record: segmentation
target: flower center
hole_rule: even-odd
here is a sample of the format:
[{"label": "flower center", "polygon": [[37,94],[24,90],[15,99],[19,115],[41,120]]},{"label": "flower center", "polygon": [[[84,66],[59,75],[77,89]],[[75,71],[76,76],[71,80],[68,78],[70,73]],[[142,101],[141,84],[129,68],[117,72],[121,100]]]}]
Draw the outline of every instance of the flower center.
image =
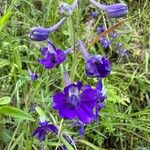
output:
[{"label": "flower center", "polygon": [[69,98],[68,102],[70,106],[70,107],[75,108],[76,107],[78,103],[78,99],[79,91],[78,87],[74,86],[72,86],[69,90]]}]

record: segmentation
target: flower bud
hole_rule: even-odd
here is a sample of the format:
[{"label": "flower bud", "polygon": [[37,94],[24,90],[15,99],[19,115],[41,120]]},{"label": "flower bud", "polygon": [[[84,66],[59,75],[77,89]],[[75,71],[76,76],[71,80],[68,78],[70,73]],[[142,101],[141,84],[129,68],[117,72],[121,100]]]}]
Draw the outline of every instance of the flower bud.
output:
[{"label": "flower bud", "polygon": [[109,17],[113,18],[117,18],[122,17],[128,13],[128,8],[126,4],[118,3],[119,4],[115,4],[108,6],[107,5],[106,11]]},{"label": "flower bud", "polygon": [[47,28],[41,27],[35,27],[31,29],[30,36],[31,39],[37,41],[43,41],[47,40],[50,32]]},{"label": "flower bud", "polygon": [[30,36],[31,39],[37,41],[44,41],[48,39],[49,34],[55,31],[63,24],[66,19],[66,17],[63,18],[55,24],[49,28],[39,27],[35,27],[31,29]]},{"label": "flower bud", "polygon": [[91,3],[97,7],[105,11],[106,11],[106,12],[108,16],[109,17],[113,18],[117,18],[122,17],[128,13],[128,9],[127,5],[123,3],[119,3],[110,5],[104,5],[100,3],[95,1],[96,0],[90,0]]}]

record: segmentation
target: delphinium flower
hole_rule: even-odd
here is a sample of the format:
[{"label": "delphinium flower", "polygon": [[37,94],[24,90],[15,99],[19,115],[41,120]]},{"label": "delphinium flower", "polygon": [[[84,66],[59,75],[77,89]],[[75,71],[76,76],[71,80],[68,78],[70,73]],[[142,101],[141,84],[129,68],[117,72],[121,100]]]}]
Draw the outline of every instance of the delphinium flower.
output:
[{"label": "delphinium flower", "polygon": [[62,63],[65,59],[66,55],[65,55],[64,51],[61,50],[56,48],[49,39],[48,42],[48,46],[46,47],[41,48],[41,50],[40,51],[43,56],[43,58],[42,59],[38,59],[38,62],[46,69],[50,69],[55,67]]},{"label": "delphinium flower", "polygon": [[97,77],[104,78],[108,76],[110,74],[111,70],[111,66],[109,60],[105,57],[101,55],[90,55],[81,40],[79,40],[79,42],[80,48],[83,54],[83,56],[85,60],[85,65],[86,75],[89,77]]},{"label": "delphinium flower", "polygon": [[55,31],[63,24],[66,19],[66,17],[63,18],[54,25],[53,26],[49,28],[39,27],[35,27],[31,29],[30,34],[30,38],[35,41],[44,41],[48,39],[49,34]]},{"label": "delphinium flower", "polygon": [[29,74],[30,78],[32,81],[37,80],[37,78],[40,76],[36,73],[33,73],[29,68]]},{"label": "delphinium flower", "polygon": [[96,0],[90,0],[90,4],[91,3],[95,6],[104,11],[107,13],[108,17],[113,18],[117,18],[125,16],[128,12],[128,6],[126,4],[122,3],[118,3],[109,5],[105,5],[95,1]]},{"label": "delphinium flower", "polygon": [[[104,49],[105,49],[110,45],[110,41],[105,37],[104,36],[100,38],[100,42]],[[105,27],[102,25],[100,26],[98,26],[97,29],[97,33],[100,34],[105,31]]]},{"label": "delphinium flower", "polygon": [[98,97],[97,95],[97,91],[91,88],[92,89],[84,89],[84,87],[82,83],[80,82],[70,83],[68,73],[65,71],[64,77],[65,75],[65,80],[66,86],[62,92],[58,92],[53,95],[53,102],[52,107],[57,110],[58,110],[60,117],[71,120],[73,119],[77,119],[86,124],[90,123],[94,118],[93,109],[94,108]]},{"label": "delphinium flower", "polygon": [[52,124],[51,124],[47,121],[45,121],[44,117],[40,117],[39,127],[38,127],[33,131],[32,136],[37,136],[38,140],[41,142],[45,140],[45,137],[47,132],[51,132],[57,135],[58,134],[58,130],[56,126]]},{"label": "delphinium flower", "polygon": [[127,56],[127,50],[123,48],[121,43],[118,43],[117,46],[117,53],[120,57],[124,57]]},{"label": "delphinium flower", "polygon": [[40,51],[43,56],[43,58],[42,59],[38,59],[38,62],[46,69],[51,69],[58,66],[59,65],[63,62],[64,62],[67,54],[72,53],[73,53],[73,51],[78,44],[78,43],[64,51],[60,49],[57,49],[54,45],[50,40],[46,40],[48,41],[48,46],[46,47],[41,48]]},{"label": "delphinium flower", "polygon": [[63,14],[67,16],[71,16],[73,13],[73,12],[77,6],[78,4],[78,0],[74,0],[73,4],[71,5],[70,5],[66,3],[64,3],[60,4],[59,9],[58,7],[58,12],[60,15],[64,15]]}]

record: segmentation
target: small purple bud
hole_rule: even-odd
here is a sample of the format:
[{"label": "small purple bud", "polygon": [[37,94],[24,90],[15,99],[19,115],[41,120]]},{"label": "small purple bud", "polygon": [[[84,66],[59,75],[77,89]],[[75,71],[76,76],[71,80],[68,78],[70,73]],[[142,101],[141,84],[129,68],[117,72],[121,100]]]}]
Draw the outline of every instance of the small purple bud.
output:
[{"label": "small purple bud", "polygon": [[59,28],[66,19],[66,17],[63,18],[54,25],[52,27],[48,28],[40,27],[36,27],[32,28],[30,34],[30,38],[35,41],[44,41],[48,39],[49,34],[53,32]]},{"label": "small purple bud", "polygon": [[118,36],[114,33],[112,32],[108,35],[112,38],[116,38]]},{"label": "small purple bud", "polygon": [[114,18],[119,18],[125,16],[128,12],[128,8],[126,4],[118,3],[116,4],[114,4],[107,7],[106,11],[109,17]]},{"label": "small purple bud", "polygon": [[97,18],[98,15],[97,12],[92,12],[91,15],[93,18]]},{"label": "small purple bud", "polygon": [[96,0],[90,0],[91,3],[97,7],[105,11],[106,11],[106,12],[108,16],[109,17],[113,18],[117,18],[122,17],[128,13],[128,8],[126,4],[120,3],[109,5],[104,5],[100,3],[95,1]]},{"label": "small purple bud", "polygon": [[100,34],[105,31],[105,27],[102,25],[100,26],[98,26],[97,29],[97,34]]},{"label": "small purple bud", "polygon": [[100,42],[104,48],[105,49],[110,45],[110,41],[106,38],[105,37],[101,37],[100,40]]},{"label": "small purple bud", "polygon": [[35,41],[42,41],[47,40],[50,32],[47,28],[41,27],[34,27],[33,29],[32,27],[30,34],[30,38]]},{"label": "small purple bud", "polygon": [[37,79],[39,76],[38,74],[31,72],[31,70],[29,70],[30,79],[33,81]]}]

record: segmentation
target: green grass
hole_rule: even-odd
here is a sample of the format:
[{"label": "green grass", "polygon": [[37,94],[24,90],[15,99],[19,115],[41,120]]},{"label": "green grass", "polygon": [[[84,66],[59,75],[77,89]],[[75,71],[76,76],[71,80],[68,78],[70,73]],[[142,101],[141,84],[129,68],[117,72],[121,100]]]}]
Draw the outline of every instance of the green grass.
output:
[{"label": "green grass", "polygon": [[[95,86],[96,80],[85,77],[84,66],[84,62],[80,51],[68,56],[67,61],[62,65],[55,69],[51,70],[44,70],[35,60],[40,57],[39,48],[45,45],[45,42],[35,42],[30,40],[28,36],[30,29],[35,26],[42,26],[47,27],[51,26],[61,19],[57,12],[57,7],[60,0],[27,0],[18,0],[16,1],[6,0],[0,2],[0,8],[3,14],[0,18],[0,90],[0,98],[7,96],[11,98],[10,104],[7,104],[9,113],[2,113],[0,108],[0,149],[5,150],[38,150],[41,146],[37,139],[31,136],[32,131],[37,127],[39,116],[45,114],[48,120],[56,125],[70,135],[75,135],[76,143],[76,149],[81,150],[101,150],[105,149],[114,150],[150,150],[150,72],[150,52],[149,48],[150,12],[149,8],[150,4],[149,0],[132,1],[134,0],[126,1],[129,7],[129,12],[126,23],[115,31],[121,31],[122,35],[114,41],[112,41],[112,46],[106,51],[97,43],[89,48],[90,53],[95,54],[102,54],[108,57],[112,64],[112,72],[110,76],[104,80],[107,96],[104,109],[100,111],[98,123],[93,123],[89,125],[85,126],[85,136],[80,138],[77,134],[77,130],[70,128],[71,122],[66,120],[62,122],[57,113],[51,108],[52,96],[54,92],[63,89],[64,84],[63,79],[63,65],[69,69],[70,76],[72,81],[76,81],[80,80]],[[92,8],[88,6],[88,1],[80,0],[78,9],[74,12],[73,16],[68,18],[67,20],[59,30],[51,34],[50,38],[55,44],[59,48],[64,50],[70,47],[80,38],[85,41],[96,36],[96,30],[93,28],[95,24],[101,24],[106,23],[108,28],[116,21],[112,19],[109,23],[100,15],[98,21],[94,20],[91,26],[89,20],[93,20],[90,16],[90,12]],[[63,138],[48,134],[45,141],[43,143],[46,150],[56,149],[60,141],[66,144]],[[116,55],[115,42],[121,42],[128,52],[128,58],[121,58]],[[35,81],[31,83],[28,72],[28,68],[39,73],[40,77]],[[37,111],[33,112],[29,111],[32,105],[38,106]],[[11,114],[10,106],[16,107],[15,113]],[[72,3],[72,0],[64,0],[64,2]],[[106,3],[112,3],[116,1],[110,0]],[[30,116],[34,119],[33,121]]]}]

